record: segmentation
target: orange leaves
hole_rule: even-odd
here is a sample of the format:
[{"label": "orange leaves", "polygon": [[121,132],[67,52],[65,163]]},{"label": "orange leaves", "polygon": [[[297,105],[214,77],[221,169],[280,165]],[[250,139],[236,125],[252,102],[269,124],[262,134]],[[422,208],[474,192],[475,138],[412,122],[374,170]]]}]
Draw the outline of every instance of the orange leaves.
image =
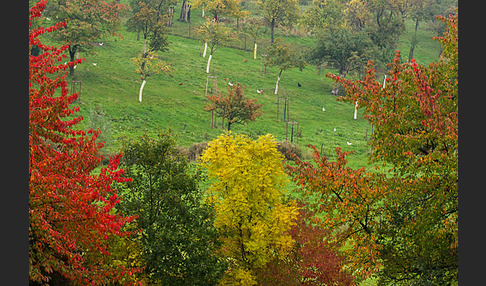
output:
[{"label": "orange leaves", "polygon": [[342,152],[340,148],[336,148],[336,162],[329,161],[325,156],[321,156],[314,146],[310,146],[314,151],[314,164],[295,158],[296,167],[286,165],[287,171],[292,177],[294,181],[302,185],[303,197],[312,201],[311,205],[324,217],[323,227],[335,231],[342,239],[356,245],[356,247],[350,249],[351,263],[360,277],[365,277],[378,269],[376,264],[367,262],[371,258],[376,259],[377,240],[372,234],[377,222],[376,218],[379,214],[378,204],[384,197],[386,192],[381,185],[383,176],[366,172],[365,168],[354,170],[346,166],[346,156],[351,152]]}]

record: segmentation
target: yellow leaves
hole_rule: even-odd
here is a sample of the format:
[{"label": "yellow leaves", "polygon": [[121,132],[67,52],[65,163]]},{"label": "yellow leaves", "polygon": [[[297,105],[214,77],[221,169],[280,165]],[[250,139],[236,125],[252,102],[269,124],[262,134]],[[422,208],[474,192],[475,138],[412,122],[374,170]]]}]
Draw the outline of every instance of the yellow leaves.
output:
[{"label": "yellow leaves", "polygon": [[134,63],[136,67],[135,71],[143,77],[143,80],[149,76],[157,74],[161,72],[169,72],[171,67],[165,62],[159,59],[155,51],[150,50],[145,54],[141,53],[137,58],[131,58],[132,62]]},{"label": "yellow leaves", "polygon": [[215,226],[225,231],[224,244],[226,254],[249,269],[250,276],[240,268],[236,268],[230,272],[226,278],[236,283],[230,285],[252,285],[251,269],[262,267],[276,254],[282,257],[286,256],[292,247],[293,241],[288,232],[298,213],[295,202],[285,203],[283,199],[286,176],[282,166],[283,157],[276,147],[276,140],[270,135],[260,136],[255,142],[243,135],[233,135],[229,132],[209,143],[209,147],[201,154],[201,163],[203,167],[207,168],[209,176],[215,180],[209,189],[210,195],[209,201],[213,203],[216,213]]}]

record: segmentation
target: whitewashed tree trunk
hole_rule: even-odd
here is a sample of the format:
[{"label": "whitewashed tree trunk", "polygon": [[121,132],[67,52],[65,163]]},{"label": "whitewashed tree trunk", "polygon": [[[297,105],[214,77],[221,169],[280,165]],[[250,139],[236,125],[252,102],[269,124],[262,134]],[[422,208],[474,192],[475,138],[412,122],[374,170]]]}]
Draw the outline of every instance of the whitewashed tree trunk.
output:
[{"label": "whitewashed tree trunk", "polygon": [[203,57],[207,56],[206,55],[207,49],[207,42],[205,42],[204,47]]},{"label": "whitewashed tree trunk", "polygon": [[277,95],[279,85],[280,77],[280,75],[277,80],[277,81],[274,94]]},{"label": "whitewashed tree trunk", "polygon": [[204,2],[202,5],[202,16],[204,19],[205,15]]},{"label": "whitewashed tree trunk", "polygon": [[357,118],[358,104],[357,100],[355,104],[354,117],[353,117],[356,121]]},{"label": "whitewashed tree trunk", "polygon": [[210,54],[208,60],[206,71],[206,73],[209,73],[209,69],[211,60],[212,58],[212,54]]},{"label": "whitewashed tree trunk", "polygon": [[385,88],[386,80],[387,75],[385,73],[384,78],[382,89],[384,89]]},{"label": "whitewashed tree trunk", "polygon": [[140,88],[139,95],[139,102],[142,102],[142,97],[143,89],[146,83],[146,80],[143,80],[143,81]]},{"label": "whitewashed tree trunk", "polygon": [[257,44],[255,41],[254,46],[254,51],[253,58],[256,59],[257,53]]}]

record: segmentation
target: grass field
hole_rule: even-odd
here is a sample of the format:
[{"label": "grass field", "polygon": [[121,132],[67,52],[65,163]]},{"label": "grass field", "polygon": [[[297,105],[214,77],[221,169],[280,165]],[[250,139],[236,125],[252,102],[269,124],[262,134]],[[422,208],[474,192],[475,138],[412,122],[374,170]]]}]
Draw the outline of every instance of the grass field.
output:
[{"label": "grass field", "polygon": [[[119,150],[124,139],[136,138],[143,133],[155,134],[170,126],[179,136],[179,145],[188,146],[193,143],[211,140],[223,132],[223,128],[211,129],[211,115],[203,110],[206,100],[204,96],[207,77],[205,70],[207,59],[200,56],[201,43],[197,40],[175,35],[169,35],[170,46],[168,51],[160,54],[163,59],[171,64],[173,77],[161,74],[149,78],[145,86],[142,103],[138,102],[138,93],[141,83],[131,59],[143,50],[143,41],[136,41],[136,34],[123,30],[124,39],[106,41],[103,46],[97,47],[95,54],[80,54],[86,60],[75,69],[75,79],[81,80],[81,97],[77,103],[85,120],[80,123],[79,128],[101,128],[100,140],[106,141],[105,153],[110,154]],[[328,155],[337,146],[355,153],[349,157],[350,166],[357,167],[366,165],[369,152],[366,139],[371,133],[371,128],[358,112],[358,120],[353,119],[354,105],[336,101],[336,97],[330,94],[332,81],[325,77],[326,72],[336,72],[325,68],[318,75],[316,66],[309,65],[302,71],[295,69],[283,72],[278,95],[289,97],[290,107],[290,120],[298,122],[301,136],[298,140],[301,148],[308,151],[307,144],[313,144]],[[273,92],[278,72],[276,68],[268,70],[266,74],[261,73],[261,62],[260,57],[253,61],[252,51],[225,47],[216,50],[211,63],[210,75],[218,77],[217,86],[221,91],[226,92],[227,86],[226,78],[233,83],[238,82],[245,86],[247,97],[256,98],[263,104],[263,116],[247,125],[234,125],[232,131],[255,137],[262,134],[271,133],[280,141],[285,141],[286,125],[282,120],[283,108],[280,104],[280,119],[276,120],[277,110],[277,100]],[[438,44],[427,38],[428,32],[421,30],[420,41],[415,53],[417,59],[430,62],[438,53]],[[408,55],[408,42],[412,32],[410,28],[400,42]],[[175,21],[173,31],[184,30],[189,24]],[[255,90],[263,88],[263,95],[258,94]],[[199,13],[193,13],[193,18],[200,18]],[[285,38],[295,41],[296,37],[290,36]],[[301,41],[313,42],[312,37]],[[298,81],[303,86],[298,87]]]},{"label": "grass field", "polygon": [[[192,14],[192,24],[175,21],[169,36],[170,46],[167,52],[159,53],[162,59],[171,64],[173,77],[161,73],[149,78],[145,86],[142,104],[137,100],[141,81],[131,60],[143,50],[143,41],[136,41],[136,34],[122,29],[123,39],[111,39],[95,49],[95,54],[80,54],[86,60],[75,69],[75,80],[82,80],[80,100],[76,103],[85,119],[79,124],[79,128],[101,128],[100,140],[106,141],[105,154],[119,152],[123,140],[139,137],[142,133],[155,134],[170,126],[179,137],[179,145],[188,146],[196,142],[209,141],[224,132],[224,128],[211,129],[211,115],[203,109],[206,103],[205,95],[207,75],[218,76],[217,87],[224,93],[227,88],[227,81],[234,83],[238,82],[246,87],[246,97],[257,98],[262,105],[263,116],[247,125],[234,125],[232,131],[255,137],[271,132],[280,142],[286,140],[286,123],[282,121],[283,108],[281,103],[277,121],[277,100],[273,92],[278,72],[276,68],[268,70],[266,74],[261,72],[261,61],[259,56],[254,60],[249,42],[245,51],[241,43],[230,43],[241,48],[220,47],[214,54],[209,75],[205,71],[207,59],[200,56],[201,43],[196,39],[188,38],[190,28],[194,37],[195,28],[203,21],[197,9]],[[360,167],[366,165],[369,152],[366,139],[371,135],[371,129],[359,110],[357,120],[353,119],[354,105],[336,101],[336,97],[330,94],[332,81],[324,76],[328,72],[337,72],[324,68],[318,76],[317,66],[309,65],[302,71],[295,69],[283,72],[278,95],[288,97],[290,106],[290,120],[299,122],[299,146],[308,152],[307,144],[312,144],[327,154],[331,154],[333,149],[338,146],[347,151],[355,151],[348,158],[350,167]],[[419,63],[428,63],[436,59],[439,51],[439,44],[431,39],[432,35],[424,23],[419,29],[419,42],[415,50],[415,57]],[[406,23],[409,27],[400,40],[400,49],[404,58],[408,56],[409,44],[413,34],[412,23]],[[277,29],[276,35],[300,45],[305,44],[312,45],[314,37],[301,38],[291,35],[286,35],[283,29]],[[262,47],[268,42],[269,35],[262,35],[258,40]],[[263,95],[257,94],[256,89],[264,89]]]}]

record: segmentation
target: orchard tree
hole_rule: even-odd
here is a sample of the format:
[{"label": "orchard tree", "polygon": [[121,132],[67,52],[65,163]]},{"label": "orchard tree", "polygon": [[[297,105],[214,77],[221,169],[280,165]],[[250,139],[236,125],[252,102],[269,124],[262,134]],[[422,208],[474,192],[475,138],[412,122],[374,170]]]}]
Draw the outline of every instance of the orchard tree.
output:
[{"label": "orchard tree", "polygon": [[277,25],[293,23],[296,21],[300,11],[297,0],[258,0],[257,2],[260,7],[263,17],[267,23],[270,27],[271,31],[271,43],[273,46],[274,40],[274,30]]},{"label": "orchard tree", "polygon": [[309,59],[320,63],[327,62],[332,67],[338,69],[340,77],[345,77],[350,71],[358,71],[364,69],[366,62],[371,56],[373,49],[373,45],[368,36],[364,31],[357,31],[353,29],[345,27],[331,27],[328,29],[322,30],[318,32],[316,45],[310,54]]},{"label": "orchard tree", "polygon": [[278,142],[270,135],[260,136],[256,142],[243,135],[233,135],[229,132],[208,143],[209,147],[204,151],[201,157],[201,165],[207,169],[212,183],[208,190],[207,202],[213,205],[216,214],[215,225],[221,234],[219,239],[224,242],[220,252],[230,262],[229,270],[222,279],[220,285],[239,285],[243,286],[256,285],[255,270],[262,267],[275,258],[284,259],[293,247],[293,240],[288,232],[297,215],[297,207],[293,201],[288,201],[285,197],[285,187],[286,177],[282,164],[283,156],[276,148]]},{"label": "orchard tree", "polygon": [[[208,19],[203,25],[198,28],[197,33],[202,37],[204,42],[205,42],[205,46],[209,46],[210,52],[208,60],[206,69],[206,73],[209,73],[210,64],[214,51],[221,46],[223,46],[232,39],[234,38],[234,36],[230,28],[229,28],[223,23],[217,21]],[[205,50],[206,53],[206,47]]]},{"label": "orchard tree", "polygon": [[[117,1],[108,2],[103,0],[66,0],[64,1],[50,1],[43,16],[61,20],[66,21],[66,25],[54,33],[55,38],[63,43],[67,43],[70,60],[73,63],[77,52],[92,51],[95,43],[103,40],[112,35],[122,36],[116,32],[120,29],[120,17],[127,7]],[[70,66],[70,75],[74,76],[74,66]]]},{"label": "orchard tree", "polygon": [[[71,105],[78,97],[77,93],[69,94],[66,81],[67,69],[84,60],[75,60],[66,64],[57,64],[67,56],[63,53],[70,48],[67,44],[60,47],[43,45],[38,38],[41,34],[54,32],[64,28],[67,23],[61,22],[48,28],[38,27],[29,31],[29,282],[38,285],[70,284],[81,285],[106,285],[110,283],[131,284],[128,277],[141,269],[115,264],[110,258],[108,243],[111,238],[126,236],[132,234],[122,228],[136,217],[122,215],[115,207],[121,202],[117,192],[112,186],[115,182],[125,182],[131,180],[122,176],[124,171],[118,168],[120,154],[111,158],[108,166],[94,172],[101,162],[102,156],[98,154],[104,143],[95,143],[99,130],[80,130],[74,127],[84,118],[73,116],[80,108]],[[48,1],[40,1],[29,9],[29,23],[40,17]],[[37,56],[31,55],[31,50],[35,45],[44,51]]]},{"label": "orchard tree", "polygon": [[237,83],[233,86],[228,86],[228,92],[225,96],[221,92],[216,95],[209,95],[205,97],[211,102],[204,109],[208,111],[216,111],[216,114],[224,119],[227,119],[227,130],[230,131],[232,124],[244,124],[255,120],[262,115],[261,108],[262,104],[258,104],[256,99],[247,99],[244,94],[245,88],[239,83]]},{"label": "orchard tree", "polygon": [[296,48],[285,42],[280,38],[278,38],[273,45],[268,48],[268,56],[265,60],[265,65],[278,66],[279,72],[274,93],[276,96],[279,87],[282,74],[284,70],[289,70],[293,68],[298,67],[302,71],[305,66],[305,61],[301,52],[298,52]]},{"label": "orchard tree", "polygon": [[155,52],[151,50],[147,52],[145,48],[144,53],[142,53],[137,57],[132,59],[136,67],[135,71],[140,75],[142,82],[139,92],[139,102],[142,102],[142,97],[143,89],[146,83],[147,78],[152,75],[155,75],[161,72],[170,72],[170,66],[163,61],[161,61]]},{"label": "orchard tree", "polygon": [[142,229],[141,238],[142,255],[143,261],[150,284],[173,285],[215,285],[226,269],[226,263],[215,256],[215,251],[221,246],[217,240],[217,231],[213,224],[214,218],[213,210],[208,205],[202,204],[202,191],[198,188],[198,184],[202,177],[199,173],[193,173],[186,159],[177,152],[175,136],[168,130],[154,139],[144,135],[138,139],[124,144],[122,165],[126,168],[126,176],[133,179],[122,187],[123,200],[118,209],[138,217],[135,221],[136,227]]},{"label": "orchard tree", "polygon": [[249,14],[249,12],[241,10],[241,0],[196,0],[192,3],[194,8],[202,7],[203,10],[208,12],[212,14],[215,21],[219,23],[221,16],[227,16],[239,18],[243,18]]},{"label": "orchard tree", "polygon": [[307,31],[316,32],[325,29],[327,29],[332,26],[343,26],[344,24],[343,12],[344,8],[342,1],[336,0],[313,0],[311,6],[303,12],[302,16],[299,20],[299,25]]},{"label": "orchard tree", "polygon": [[127,21],[127,26],[129,31],[137,32],[137,36],[142,32],[144,39],[144,45],[147,46],[147,41],[149,38],[149,49],[155,51],[166,51],[168,48],[169,42],[167,38],[167,24],[171,16],[169,11],[171,6],[177,4],[171,0],[146,0],[142,1],[138,0],[133,0],[130,4],[133,13]]}]

